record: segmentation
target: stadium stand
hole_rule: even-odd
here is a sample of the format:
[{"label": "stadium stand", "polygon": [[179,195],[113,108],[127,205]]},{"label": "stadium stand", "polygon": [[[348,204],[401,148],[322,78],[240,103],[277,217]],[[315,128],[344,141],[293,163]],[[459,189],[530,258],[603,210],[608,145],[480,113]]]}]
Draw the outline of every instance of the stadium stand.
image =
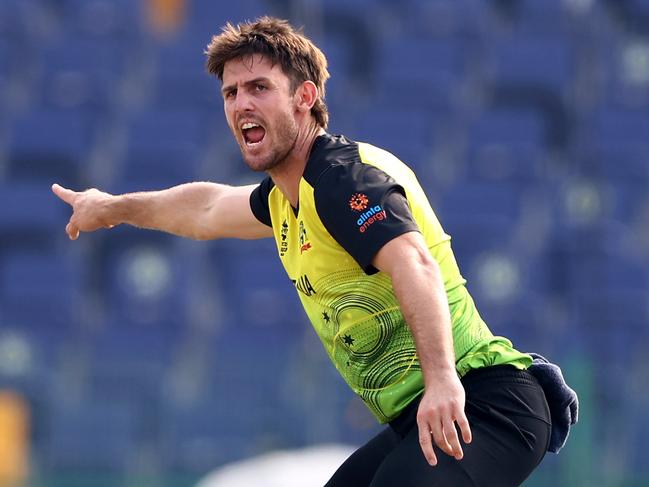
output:
[{"label": "stadium stand", "polygon": [[[156,32],[146,14],[152,4],[126,0],[0,0],[0,387],[18,390],[29,400],[35,421],[31,440],[37,480],[75,472],[101,472],[112,475],[113,485],[141,485],[128,476],[141,470],[162,477],[179,473],[193,479],[218,465],[277,448],[291,448],[319,441],[361,443],[373,430],[330,367],[311,332],[292,285],[277,261],[273,242],[180,243],[168,235],[125,228],[99,232],[70,245],[63,232],[69,210],[48,192],[53,181],[78,189],[94,186],[113,192],[160,188],[202,178],[237,184],[260,180],[246,171],[224,121],[218,83],[204,72],[203,49],[224,22],[250,19],[265,13],[281,15],[305,26],[327,53],[332,74],[327,96],[334,130],[392,151],[416,170],[453,244],[457,259],[485,321],[518,344],[587,370],[592,380],[592,400],[584,392],[586,414],[607,415],[611,424],[585,423],[596,444],[610,444],[605,462],[579,449],[543,466],[540,478],[561,485],[588,485],[589,468],[607,485],[647,485],[645,366],[643,346],[649,335],[647,224],[649,218],[649,11],[646,0],[406,0],[323,1],[245,0],[235,2],[187,1],[174,31]],[[177,485],[156,480],[145,485]]]}]

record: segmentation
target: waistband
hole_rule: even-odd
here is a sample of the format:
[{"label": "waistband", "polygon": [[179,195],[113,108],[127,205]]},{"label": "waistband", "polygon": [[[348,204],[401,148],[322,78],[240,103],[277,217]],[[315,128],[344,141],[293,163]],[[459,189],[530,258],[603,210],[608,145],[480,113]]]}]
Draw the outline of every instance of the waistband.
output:
[{"label": "waistband", "polygon": [[[484,381],[504,382],[534,385],[538,385],[536,378],[529,371],[519,369],[511,365],[506,364],[483,367],[469,371],[461,378],[465,390]],[[397,432],[402,434],[414,420],[416,424],[416,416],[419,404],[422,397],[422,393],[410,402],[401,412],[396,418],[389,422],[390,427]]]},{"label": "waistband", "polygon": [[471,370],[464,375],[461,380],[465,388],[483,381],[488,380],[496,381],[500,380],[525,384],[537,385],[538,383],[535,377],[527,370],[523,369],[519,369],[511,365],[499,365],[489,366]]}]

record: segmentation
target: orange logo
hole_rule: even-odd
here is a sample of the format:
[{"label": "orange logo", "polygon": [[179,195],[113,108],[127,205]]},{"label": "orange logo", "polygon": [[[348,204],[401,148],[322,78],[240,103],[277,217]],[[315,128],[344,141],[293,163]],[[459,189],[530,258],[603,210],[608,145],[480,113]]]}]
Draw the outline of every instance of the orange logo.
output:
[{"label": "orange logo", "polygon": [[364,210],[368,207],[369,199],[365,194],[361,193],[356,193],[351,196],[349,201],[349,205],[352,210],[360,212]]},{"label": "orange logo", "polygon": [[312,248],[312,246],[310,242],[308,242],[304,244],[300,247],[300,252],[301,254],[306,251],[307,251]]}]

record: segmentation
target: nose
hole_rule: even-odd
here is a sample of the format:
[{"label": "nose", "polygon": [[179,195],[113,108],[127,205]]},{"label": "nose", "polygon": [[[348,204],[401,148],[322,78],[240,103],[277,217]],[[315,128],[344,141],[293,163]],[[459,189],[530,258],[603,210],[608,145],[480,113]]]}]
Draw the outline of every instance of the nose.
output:
[{"label": "nose", "polygon": [[243,90],[238,90],[235,98],[234,105],[234,109],[235,113],[244,113],[253,110],[252,100],[250,96]]}]

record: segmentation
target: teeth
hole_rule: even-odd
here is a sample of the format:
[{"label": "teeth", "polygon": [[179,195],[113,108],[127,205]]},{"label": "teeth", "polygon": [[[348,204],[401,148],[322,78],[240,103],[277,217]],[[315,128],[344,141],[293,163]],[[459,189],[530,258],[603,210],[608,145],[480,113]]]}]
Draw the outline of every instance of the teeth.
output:
[{"label": "teeth", "polygon": [[245,123],[241,126],[242,131],[243,130],[250,129],[252,128],[259,127],[259,125],[255,123],[249,122]]}]

